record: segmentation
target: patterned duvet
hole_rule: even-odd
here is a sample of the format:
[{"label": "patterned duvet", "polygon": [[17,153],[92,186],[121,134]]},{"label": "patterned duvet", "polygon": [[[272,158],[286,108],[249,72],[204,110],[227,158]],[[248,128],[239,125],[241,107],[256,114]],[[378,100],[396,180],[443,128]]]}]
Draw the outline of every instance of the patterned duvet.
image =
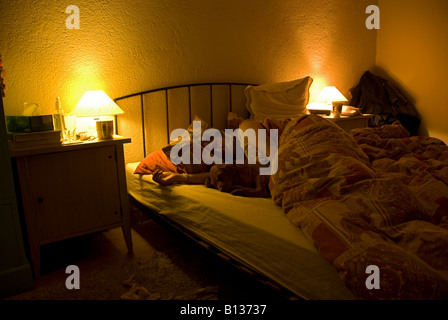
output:
[{"label": "patterned duvet", "polygon": [[[330,261],[348,288],[360,299],[448,299],[448,147],[438,139],[422,137],[411,137],[399,123],[377,128],[356,129],[347,134],[331,121],[317,116],[305,115],[287,122],[280,137],[277,173],[271,178],[271,192],[274,202],[282,208],[291,222],[302,229],[323,256]],[[366,272],[368,266],[378,266],[379,290],[368,286],[370,272]]]}]

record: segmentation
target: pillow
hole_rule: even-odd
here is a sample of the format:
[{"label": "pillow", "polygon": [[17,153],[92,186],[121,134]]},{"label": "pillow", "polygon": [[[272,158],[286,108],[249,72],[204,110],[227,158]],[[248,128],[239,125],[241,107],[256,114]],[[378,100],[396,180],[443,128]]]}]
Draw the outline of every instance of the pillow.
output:
[{"label": "pillow", "polygon": [[292,119],[293,118],[273,118],[267,117],[262,123],[262,124],[268,131],[272,129],[277,129],[278,131],[278,138],[280,137],[282,133],[284,128]]},{"label": "pillow", "polygon": [[[201,145],[200,148],[201,155],[201,159],[200,163],[194,163],[194,150],[193,143],[190,142],[189,148],[190,156],[190,163],[187,164],[182,162],[177,165],[179,172],[184,173],[193,174],[205,172],[209,172],[213,164],[206,164],[202,159],[202,153],[205,145]],[[209,143],[208,141],[207,144]]]},{"label": "pillow", "polygon": [[[193,140],[193,124],[192,122],[186,131],[190,138],[189,149],[190,147],[190,164],[179,163],[177,166],[170,160],[170,156],[172,148],[181,141],[183,141],[181,137],[172,141],[166,146],[158,150],[153,152],[143,159],[135,169],[134,174],[148,175],[152,174],[158,170],[168,172],[193,174],[194,173],[208,172],[212,165],[205,164],[204,162],[197,164],[193,163],[193,144],[191,143]],[[201,121],[201,136],[205,130],[209,128],[209,125],[199,117],[195,115],[194,121]],[[210,143],[210,141],[201,141],[201,156],[203,148]]]},{"label": "pillow", "polygon": [[135,174],[147,175],[152,174],[158,170],[169,172],[173,172],[177,173],[181,171],[173,164],[166,156],[162,149],[160,149],[151,153],[141,161],[134,171],[134,175]]},{"label": "pillow", "polygon": [[[210,170],[211,166],[206,164],[202,161],[199,163],[193,163],[194,158],[193,145],[193,123],[186,129],[190,139],[189,145],[190,153],[190,164],[182,163],[178,163],[177,168],[178,172],[191,174],[196,173],[206,172]],[[162,148],[163,153],[164,153],[166,158],[170,160],[171,149],[177,144],[183,141],[182,137],[179,137],[177,140],[171,141],[169,145]],[[200,118],[196,114],[193,121],[201,121],[201,129],[200,133],[202,137],[203,132],[210,128],[209,124]],[[201,157],[204,147],[210,143],[209,141],[201,141]]]},{"label": "pillow", "polygon": [[[185,164],[181,163],[176,165],[170,161],[169,156],[169,152],[173,146],[171,145],[163,148],[155,151],[151,153],[141,161],[134,171],[134,174],[149,175],[154,173],[159,170],[164,172],[183,173],[193,174],[195,173],[208,172],[211,168],[212,165],[208,165],[202,162],[199,164],[194,164],[191,157],[191,164]],[[191,143],[190,148],[190,154],[193,155],[193,146]],[[202,153],[203,147],[201,147],[201,155]]]},{"label": "pillow", "polygon": [[[194,122],[197,121],[199,121],[201,126],[201,137],[203,133],[203,132],[209,128],[210,128],[209,124],[203,120],[203,119],[196,115],[195,115],[193,119],[193,121],[186,130],[190,136],[190,139],[194,138],[193,137]],[[180,136],[177,140],[172,140],[169,145],[174,145],[183,140],[182,139]],[[169,155],[170,154],[166,155],[169,156]]]},{"label": "pillow", "polygon": [[[259,164],[258,153],[258,148],[257,144],[258,136],[258,130],[262,129],[266,129],[263,124],[255,120],[251,119],[247,119],[240,123],[238,135],[238,142],[241,148],[243,149],[245,157],[245,161],[249,164],[249,160],[255,160]],[[249,138],[252,136],[245,137],[245,133],[247,129],[255,130],[255,136],[256,140],[254,141]],[[249,156],[249,147],[256,154],[255,159],[251,159]]]},{"label": "pillow", "polygon": [[301,114],[305,114],[307,110],[306,107],[309,100],[309,89],[313,81],[311,77],[308,76],[303,78],[287,82],[281,82],[256,86],[252,86],[250,85],[245,88],[246,102],[246,107],[251,114],[251,117],[256,120],[261,122],[268,117],[277,117],[282,118],[295,117]]},{"label": "pillow", "polygon": [[238,114],[237,114],[233,112],[228,112],[227,121],[227,129],[231,129],[233,130],[238,129],[240,125],[245,119]]}]

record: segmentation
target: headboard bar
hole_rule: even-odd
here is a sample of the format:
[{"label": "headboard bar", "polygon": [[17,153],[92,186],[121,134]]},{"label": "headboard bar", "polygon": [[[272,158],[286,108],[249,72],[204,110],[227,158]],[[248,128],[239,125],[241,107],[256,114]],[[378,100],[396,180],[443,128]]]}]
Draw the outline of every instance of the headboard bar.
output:
[{"label": "headboard bar", "polygon": [[[146,142],[145,125],[145,121],[142,120],[141,122],[142,128],[142,140],[143,154],[146,155]],[[142,119],[143,119],[144,110],[143,95],[144,94],[140,95],[140,104]]]},{"label": "headboard bar", "polygon": [[[166,133],[169,141],[170,134],[169,127],[169,99],[168,90],[170,89],[164,89],[165,91],[165,97],[166,115],[166,125],[167,123],[166,129]],[[146,145],[145,147],[145,153],[146,151]],[[142,118],[143,116],[143,111],[142,113]]]},{"label": "headboard bar", "polygon": [[190,87],[203,86],[210,86],[212,89],[212,86],[222,85],[233,86],[244,86],[253,85],[255,84],[245,83],[221,82],[211,82],[209,83],[199,83],[180,85],[163,87],[161,88],[152,89],[123,96],[114,99],[115,102],[125,99],[129,98],[159,91],[166,91],[185,87],[192,88]]},{"label": "headboard bar", "polygon": [[[127,162],[135,161],[170,142],[170,132],[175,128],[188,126],[191,122],[194,114],[204,117],[211,127],[221,129],[226,121],[223,117],[230,111],[237,113],[241,116],[247,117],[248,113],[245,107],[244,88],[253,84],[237,82],[209,82],[170,86],[143,91],[119,97],[114,99],[126,113],[117,117],[116,133],[131,137],[133,146],[127,146],[127,149],[133,149],[131,157],[125,154]],[[203,88],[192,89],[198,87]]]},{"label": "headboard bar", "polygon": [[[213,128],[214,123],[213,125],[213,86],[211,85],[209,86],[210,94],[210,113],[211,123],[210,123]],[[230,103],[231,105],[231,100]]]}]

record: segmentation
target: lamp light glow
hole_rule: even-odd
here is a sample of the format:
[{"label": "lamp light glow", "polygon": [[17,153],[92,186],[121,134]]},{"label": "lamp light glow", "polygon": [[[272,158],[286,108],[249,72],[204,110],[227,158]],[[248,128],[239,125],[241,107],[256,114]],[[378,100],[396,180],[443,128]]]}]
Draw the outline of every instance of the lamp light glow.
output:
[{"label": "lamp light glow", "polygon": [[343,103],[344,102],[348,101],[345,97],[336,87],[332,86],[327,86],[329,87],[325,87],[319,95],[318,98],[326,103],[328,107],[328,110],[332,112],[334,117],[340,117]]},{"label": "lamp light glow", "polygon": [[[77,125],[82,123],[81,127],[85,128],[85,132],[88,132],[87,137],[95,136],[94,131],[96,131],[96,137],[100,140],[112,139],[115,126],[115,116],[119,114],[123,114],[124,112],[104,91],[100,90],[86,91],[85,93],[72,111],[71,114],[78,117],[77,119]],[[83,120],[78,122],[78,120],[85,119],[85,121]]]},{"label": "lamp light glow", "polygon": [[320,102],[319,102],[308,103],[307,108],[308,110],[312,110],[311,112],[312,114],[314,110],[315,112],[313,113],[326,113],[331,111],[326,103]]}]

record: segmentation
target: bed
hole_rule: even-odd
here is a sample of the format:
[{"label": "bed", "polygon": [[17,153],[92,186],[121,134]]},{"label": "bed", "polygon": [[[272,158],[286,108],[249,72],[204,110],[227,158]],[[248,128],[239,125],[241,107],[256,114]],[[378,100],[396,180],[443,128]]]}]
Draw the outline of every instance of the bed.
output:
[{"label": "bed", "polygon": [[[305,112],[312,78],[306,77],[294,81],[260,86],[244,83],[206,83],[159,88],[114,99],[126,113],[117,122],[118,133],[132,138],[132,143],[125,152],[127,186],[131,201],[148,212],[169,223],[237,266],[291,298],[308,299],[448,299],[448,184],[448,150],[443,142],[435,138],[410,137],[406,129],[397,123],[376,128],[354,129],[349,134],[327,119]],[[135,174],[136,170],[144,159],[170,145],[170,132],[177,128],[189,128],[196,115],[210,127],[224,130],[249,117],[261,122],[268,130],[279,130],[278,170],[271,178],[271,198],[250,198],[236,196],[200,185],[179,184],[163,187],[153,181],[151,174]],[[271,117],[273,109],[277,117]]]}]

